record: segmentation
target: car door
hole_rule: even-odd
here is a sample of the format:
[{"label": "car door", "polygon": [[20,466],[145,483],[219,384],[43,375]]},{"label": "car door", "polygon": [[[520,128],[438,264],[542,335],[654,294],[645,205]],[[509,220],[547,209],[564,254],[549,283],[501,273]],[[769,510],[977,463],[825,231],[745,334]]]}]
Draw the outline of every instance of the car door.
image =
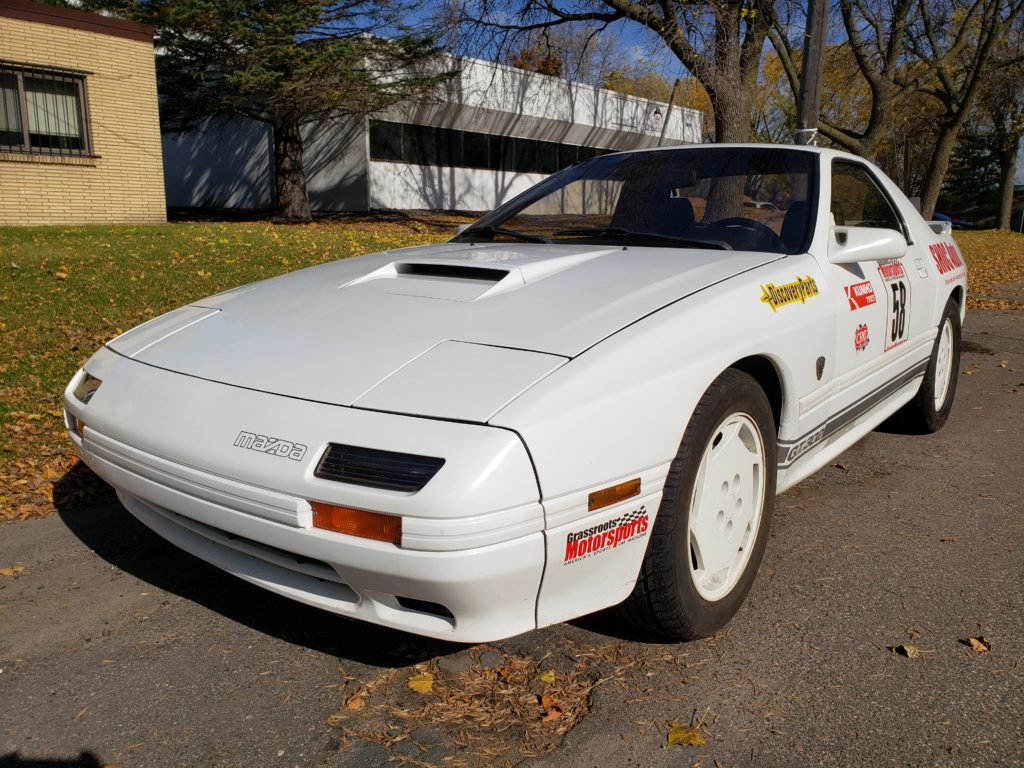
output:
[{"label": "car door", "polygon": [[[912,258],[911,248],[903,258],[883,262],[867,261],[840,265],[828,263],[825,267],[829,275],[830,297],[836,308],[835,394],[847,404],[868,397],[899,371],[899,362],[914,331],[912,310],[920,277]],[[830,211],[834,225],[887,228],[900,232],[909,240],[909,229],[882,185],[867,166],[854,160],[834,159],[831,164]]]}]

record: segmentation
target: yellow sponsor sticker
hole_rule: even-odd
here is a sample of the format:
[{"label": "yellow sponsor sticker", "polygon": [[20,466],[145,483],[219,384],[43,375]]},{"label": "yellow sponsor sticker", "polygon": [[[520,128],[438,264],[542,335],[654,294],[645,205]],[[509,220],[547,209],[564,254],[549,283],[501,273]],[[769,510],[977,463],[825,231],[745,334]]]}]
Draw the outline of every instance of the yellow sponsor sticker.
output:
[{"label": "yellow sponsor sticker", "polygon": [[805,303],[807,299],[818,295],[819,291],[815,281],[812,277],[808,276],[803,278],[799,277],[794,281],[780,285],[772,283],[760,286],[762,290],[760,301],[771,306],[773,313],[780,307],[798,302]]}]

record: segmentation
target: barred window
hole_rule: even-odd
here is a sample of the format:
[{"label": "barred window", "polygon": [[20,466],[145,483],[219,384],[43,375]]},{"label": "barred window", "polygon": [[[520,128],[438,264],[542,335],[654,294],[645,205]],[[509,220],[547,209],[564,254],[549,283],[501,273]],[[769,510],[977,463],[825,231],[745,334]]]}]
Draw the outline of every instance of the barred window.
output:
[{"label": "barred window", "polygon": [[87,155],[91,153],[85,92],[85,75],[80,73],[0,62],[0,151],[55,155]]}]

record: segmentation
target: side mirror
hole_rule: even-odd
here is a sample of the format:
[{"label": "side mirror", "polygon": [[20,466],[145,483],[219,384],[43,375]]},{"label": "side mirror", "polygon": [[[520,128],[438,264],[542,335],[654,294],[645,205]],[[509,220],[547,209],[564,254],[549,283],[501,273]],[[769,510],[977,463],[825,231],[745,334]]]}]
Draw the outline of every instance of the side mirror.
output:
[{"label": "side mirror", "polygon": [[828,246],[828,260],[834,264],[847,264],[865,261],[882,261],[902,258],[909,248],[904,235],[895,230],[882,228],[849,226],[834,226],[831,230]]},{"label": "side mirror", "polygon": [[457,236],[461,234],[470,227],[470,224],[461,224],[456,227],[455,234]]}]

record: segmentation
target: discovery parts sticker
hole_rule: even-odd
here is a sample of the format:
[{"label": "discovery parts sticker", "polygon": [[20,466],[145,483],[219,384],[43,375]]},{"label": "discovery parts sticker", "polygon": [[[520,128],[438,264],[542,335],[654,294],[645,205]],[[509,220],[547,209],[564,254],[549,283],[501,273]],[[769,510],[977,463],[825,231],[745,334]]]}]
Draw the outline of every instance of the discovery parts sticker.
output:
[{"label": "discovery parts sticker", "polygon": [[594,555],[613,550],[622,544],[645,536],[649,528],[650,520],[645,505],[598,525],[567,534],[563,565],[575,563]]},{"label": "discovery parts sticker", "polygon": [[795,303],[806,303],[806,299],[819,295],[819,290],[813,277],[798,277],[792,282],[779,285],[771,283],[761,285],[762,294],[759,301],[770,306],[774,313],[778,308]]}]

